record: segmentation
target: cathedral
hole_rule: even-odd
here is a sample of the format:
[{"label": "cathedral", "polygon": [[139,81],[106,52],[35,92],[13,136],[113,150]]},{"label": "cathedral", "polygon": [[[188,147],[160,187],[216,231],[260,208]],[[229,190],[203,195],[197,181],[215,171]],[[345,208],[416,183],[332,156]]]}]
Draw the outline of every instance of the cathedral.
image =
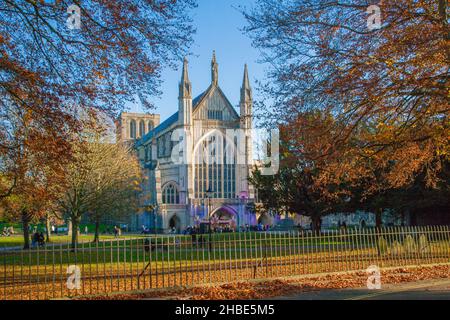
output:
[{"label": "cathedral", "polygon": [[249,225],[256,225],[256,216],[252,207],[254,200],[254,190],[247,180],[253,165],[252,146],[252,91],[249,80],[247,66],[244,67],[243,81],[240,93],[239,114],[235,109],[219,86],[219,67],[214,52],[211,63],[211,82],[207,89],[194,98],[192,94],[192,85],[189,79],[188,60],[184,60],[179,88],[178,111],[160,124],[158,115],[137,114],[123,113],[116,122],[119,139],[133,142],[146,177],[142,193],[144,213],[134,214],[131,225],[133,229],[145,227],[158,232],[181,232],[189,226],[196,226],[202,230],[226,228],[236,229]]}]

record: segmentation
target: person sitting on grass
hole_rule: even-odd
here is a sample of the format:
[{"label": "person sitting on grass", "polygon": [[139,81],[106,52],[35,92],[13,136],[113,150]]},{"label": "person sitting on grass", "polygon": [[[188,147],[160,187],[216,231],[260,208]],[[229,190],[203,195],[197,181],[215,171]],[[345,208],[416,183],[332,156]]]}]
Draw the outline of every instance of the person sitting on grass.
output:
[{"label": "person sitting on grass", "polygon": [[2,236],[9,236],[8,231],[6,227],[4,227],[2,232]]}]

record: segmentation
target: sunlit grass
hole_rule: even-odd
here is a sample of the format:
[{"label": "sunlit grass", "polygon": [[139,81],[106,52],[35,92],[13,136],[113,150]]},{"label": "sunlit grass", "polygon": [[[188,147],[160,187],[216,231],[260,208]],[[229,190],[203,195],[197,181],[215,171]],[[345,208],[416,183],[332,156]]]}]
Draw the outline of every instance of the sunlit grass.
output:
[{"label": "sunlit grass", "polygon": [[[4,236],[0,237],[0,247],[14,247],[23,246],[24,242],[23,235],[13,235],[15,236],[5,237]],[[71,236],[65,235],[51,235],[50,239],[50,243],[57,244],[61,244],[61,243],[65,244],[71,242]],[[79,236],[79,242],[86,242],[93,241],[95,235],[91,234],[87,235],[83,234]],[[100,241],[106,240],[115,239],[114,235],[100,235]],[[143,236],[135,233],[134,235],[127,235],[127,237],[131,237],[136,238]]]}]

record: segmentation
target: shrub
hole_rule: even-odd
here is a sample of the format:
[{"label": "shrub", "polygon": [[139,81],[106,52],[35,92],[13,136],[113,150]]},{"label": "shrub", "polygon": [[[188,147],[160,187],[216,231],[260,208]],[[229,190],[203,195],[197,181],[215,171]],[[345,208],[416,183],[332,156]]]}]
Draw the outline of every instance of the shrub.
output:
[{"label": "shrub", "polygon": [[407,235],[404,241],[403,246],[404,249],[406,253],[411,254],[416,252],[417,251],[417,247],[416,243],[414,239],[411,235]]},{"label": "shrub", "polygon": [[428,253],[430,252],[430,248],[427,236],[425,234],[421,234],[419,238],[419,246],[418,244],[419,253],[422,254]]},{"label": "shrub", "polygon": [[391,254],[394,255],[401,255],[403,252],[403,247],[400,242],[396,241],[394,241],[391,248]]},{"label": "shrub", "polygon": [[388,251],[388,244],[385,238],[383,237],[379,237],[378,240],[378,245],[379,253],[382,255],[387,253]]}]

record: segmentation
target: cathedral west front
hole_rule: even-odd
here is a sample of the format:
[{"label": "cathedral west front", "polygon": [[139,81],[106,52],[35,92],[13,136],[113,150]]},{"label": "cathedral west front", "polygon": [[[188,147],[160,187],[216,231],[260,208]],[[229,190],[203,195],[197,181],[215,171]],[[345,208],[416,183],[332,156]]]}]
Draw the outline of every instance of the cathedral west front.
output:
[{"label": "cathedral west front", "polygon": [[176,231],[180,232],[190,226],[196,226],[202,229],[230,228],[235,229],[256,224],[256,216],[249,204],[254,202],[254,190],[248,182],[248,177],[253,166],[252,143],[252,94],[247,67],[245,65],[239,101],[239,112],[234,108],[219,85],[219,66],[214,52],[211,63],[211,82],[208,88],[193,98],[192,84],[189,79],[188,60],[184,60],[179,88],[178,111],[161,123],[158,115],[123,113],[116,122],[119,138],[125,141],[132,141],[138,154],[145,176],[142,196],[144,212],[133,216],[132,228],[136,229],[144,227],[160,232]]}]

